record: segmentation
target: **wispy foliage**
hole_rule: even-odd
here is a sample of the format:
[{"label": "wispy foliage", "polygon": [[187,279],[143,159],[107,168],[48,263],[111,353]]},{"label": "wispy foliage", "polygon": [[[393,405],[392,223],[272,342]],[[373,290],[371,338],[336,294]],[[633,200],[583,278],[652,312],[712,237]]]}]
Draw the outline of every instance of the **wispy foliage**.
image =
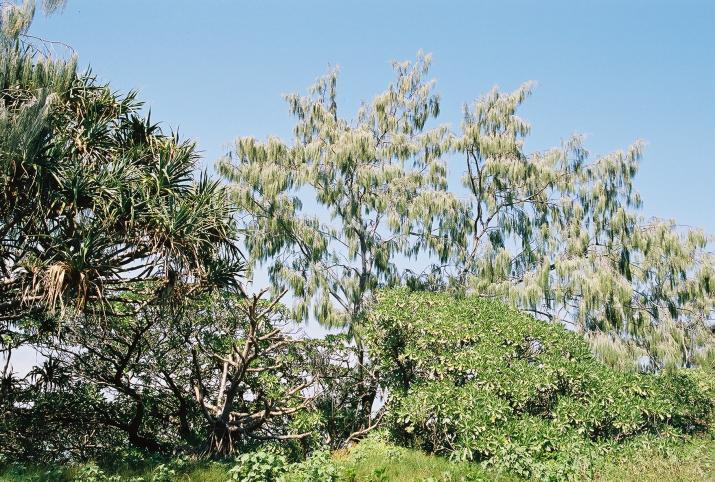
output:
[{"label": "wispy foliage", "polygon": [[454,148],[466,158],[467,170],[463,182],[473,196],[465,206],[463,242],[452,244],[458,280],[479,294],[499,296],[552,321],[566,322],[599,342],[593,346],[608,349],[607,339],[621,344],[621,352],[636,358],[647,354],[650,367],[689,366],[711,355],[713,344],[709,334],[715,300],[714,259],[707,246],[712,239],[700,230],[678,227],[674,221],[643,218],[637,211],[642,202],[633,185],[641,156],[643,143],[591,160],[579,136],[574,136],[559,147],[543,152],[526,153],[522,144],[530,126],[517,116],[517,110],[531,90],[528,83],[509,95],[495,90],[466,109],[461,135],[454,137]]},{"label": "wispy foliage", "polygon": [[[397,80],[361,110],[352,124],[337,115],[335,72],[318,81],[307,98],[292,94],[286,98],[296,119],[294,144],[272,138],[264,142],[242,137],[227,158],[219,162],[219,171],[232,182],[233,198],[243,213],[251,264],[267,263],[275,287],[290,287],[298,301],[296,313],[304,319],[311,314],[328,326],[357,320],[367,298],[376,288],[405,283],[425,289],[451,288],[500,298],[547,319],[564,323],[589,336],[609,361],[616,352],[629,360],[621,365],[658,368],[699,364],[713,353],[711,329],[715,304],[714,257],[708,246],[713,238],[699,230],[680,227],[673,221],[643,218],[640,212],[641,200],[633,185],[644,146],[640,141],[628,148],[592,160],[578,135],[545,152],[526,152],[523,143],[531,128],[516,112],[532,91],[529,83],[509,94],[494,90],[465,108],[461,131],[433,125],[439,113],[439,99],[428,76],[429,57],[420,57],[416,63],[395,63]],[[464,156],[463,185],[469,196],[447,186],[446,158]],[[432,260],[432,268],[421,271],[412,266],[421,255]]]},{"label": "wispy foliage", "polygon": [[273,137],[262,143],[250,137],[238,139],[233,151],[218,164],[220,172],[232,182],[231,189],[239,210],[245,214],[246,241],[252,263],[267,263],[274,286],[290,288],[298,301],[295,310],[298,318],[307,318],[312,313],[321,323],[332,326],[349,324],[360,315],[366,297],[376,286],[397,284],[405,273],[395,261],[398,256],[415,257],[426,247],[427,236],[437,213],[449,206],[456,209],[455,200],[446,193],[446,167],[441,158],[447,133],[446,127],[427,127],[428,121],[439,114],[439,98],[433,91],[433,83],[425,79],[430,63],[430,56],[421,56],[416,63],[395,63],[396,80],[385,91],[359,109],[355,122],[339,117],[336,96],[337,71],[333,71],[316,82],[309,96],[288,95],[287,99],[291,113],[296,117],[294,141],[291,145]]}]

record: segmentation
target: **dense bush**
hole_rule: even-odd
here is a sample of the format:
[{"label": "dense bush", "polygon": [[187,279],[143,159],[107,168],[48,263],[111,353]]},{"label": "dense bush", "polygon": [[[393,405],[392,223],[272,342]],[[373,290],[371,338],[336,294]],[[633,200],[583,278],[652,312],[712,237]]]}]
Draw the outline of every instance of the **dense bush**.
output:
[{"label": "dense bush", "polygon": [[399,441],[438,453],[447,453],[457,458],[495,464],[525,477],[566,477],[596,454],[627,442],[649,440],[658,434],[668,438],[705,429],[712,413],[713,398],[704,378],[696,372],[672,372],[655,375],[618,372],[596,361],[583,338],[559,325],[545,323],[494,301],[471,297],[456,299],[446,294],[394,290],[381,293],[361,332],[389,390],[388,425]]}]

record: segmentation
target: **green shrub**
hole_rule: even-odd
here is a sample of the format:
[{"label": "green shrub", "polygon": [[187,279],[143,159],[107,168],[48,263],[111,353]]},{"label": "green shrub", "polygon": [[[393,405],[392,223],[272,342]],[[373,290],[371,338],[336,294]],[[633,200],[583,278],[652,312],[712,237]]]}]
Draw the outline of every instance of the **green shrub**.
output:
[{"label": "green shrub", "polygon": [[121,479],[117,476],[109,476],[98,466],[94,463],[87,463],[78,468],[71,480],[74,482],[113,482]]},{"label": "green shrub", "polygon": [[282,474],[286,472],[287,464],[287,460],[283,455],[263,450],[257,450],[257,451],[245,453],[236,458],[236,464],[229,471],[230,481],[247,482],[275,482]]},{"label": "green shrub", "polygon": [[529,478],[567,478],[589,469],[590,461],[608,451],[655,434],[677,436],[705,430],[710,422],[713,409],[712,378],[701,372],[672,372],[656,375],[618,372],[596,361],[583,338],[559,325],[545,323],[494,301],[471,297],[457,299],[446,294],[396,290],[378,293],[376,303],[360,331],[380,372],[390,397],[386,420],[393,436],[402,443],[463,460],[478,461]]},{"label": "green shrub", "polygon": [[339,474],[339,470],[335,463],[331,458],[330,452],[326,450],[321,450],[314,453],[308,458],[305,461],[293,464],[288,468],[288,473],[281,477],[280,482],[334,482],[338,480]]}]

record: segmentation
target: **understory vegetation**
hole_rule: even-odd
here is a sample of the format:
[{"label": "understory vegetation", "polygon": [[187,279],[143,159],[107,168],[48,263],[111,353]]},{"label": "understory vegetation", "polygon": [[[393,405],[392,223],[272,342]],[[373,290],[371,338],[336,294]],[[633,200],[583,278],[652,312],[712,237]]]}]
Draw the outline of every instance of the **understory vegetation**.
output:
[{"label": "understory vegetation", "polygon": [[[395,62],[395,80],[349,119],[337,107],[337,70],[318,79],[308,94],[285,97],[295,121],[293,140],[240,138],[216,164],[218,178],[197,169],[201,160],[196,145],[154,122],[134,92],[122,94],[78,67],[77,57],[52,55],[42,40],[28,34],[35,12],[35,1],[0,3],[0,480],[149,481],[178,480],[294,481],[623,480],[714,480],[715,340],[715,259],[710,235],[670,220],[644,219],[634,183],[643,144],[591,159],[578,135],[543,153],[524,150],[529,126],[516,112],[531,92],[530,83],[509,94],[494,90],[466,106],[460,129],[438,124],[441,101],[429,76],[431,57],[420,53],[415,62]],[[306,321],[331,328],[331,334],[315,338],[303,328]],[[461,186],[450,186],[447,159],[462,172]],[[258,269],[269,275],[266,288],[253,285]],[[29,353],[36,362],[22,370],[14,361]],[[61,11],[63,1],[45,1],[46,13]]]},{"label": "understory vegetation", "polygon": [[365,337],[389,395],[384,423],[398,443],[466,461],[473,461],[527,478],[537,479],[582,477],[597,459],[631,446],[646,448],[678,441],[694,433],[707,433],[712,420],[715,386],[712,373],[705,370],[676,370],[655,374],[621,372],[596,360],[583,338],[559,325],[545,323],[491,300],[470,297],[460,299],[444,293],[407,292],[403,290],[379,293],[365,325]]},{"label": "understory vegetation", "polygon": [[[298,463],[285,463],[281,457],[266,452],[241,458],[237,461],[211,461],[186,458],[162,459],[126,459],[101,466],[94,462],[54,468],[15,465],[4,469],[0,476],[0,480],[9,482],[31,480],[101,482],[119,480],[140,482],[167,481],[225,482],[229,480],[303,482],[380,482],[384,481],[411,482],[504,481],[515,482],[523,479],[511,474],[501,473],[492,468],[483,468],[474,464],[426,454],[419,450],[404,448],[385,441],[383,434],[375,433],[351,449],[338,451],[329,457],[326,452],[316,453],[306,461]],[[587,471],[578,473],[578,480],[607,481],[634,480],[652,482],[675,480],[682,482],[699,482],[714,479],[715,461],[715,441],[709,438],[696,438],[685,444],[644,449],[635,447],[599,460]]]}]

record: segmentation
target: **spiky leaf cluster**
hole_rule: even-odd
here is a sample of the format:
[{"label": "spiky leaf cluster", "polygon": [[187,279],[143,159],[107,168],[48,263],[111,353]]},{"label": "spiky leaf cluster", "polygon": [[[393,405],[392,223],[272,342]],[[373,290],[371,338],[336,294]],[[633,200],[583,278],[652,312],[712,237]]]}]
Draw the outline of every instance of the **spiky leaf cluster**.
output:
[{"label": "spiky leaf cluster", "polygon": [[18,43],[4,45],[0,54],[0,245],[2,260],[0,267],[0,318],[11,323],[29,314],[72,308],[81,310],[91,306],[99,311],[121,309],[113,304],[132,291],[134,299],[154,300],[210,283],[231,284],[240,265],[237,256],[231,206],[223,187],[204,176],[195,181],[193,174],[198,157],[193,143],[167,134],[140,111],[142,106],[132,91],[124,96],[97,82],[90,74],[77,74],[74,60],[62,61],[44,57]]}]

